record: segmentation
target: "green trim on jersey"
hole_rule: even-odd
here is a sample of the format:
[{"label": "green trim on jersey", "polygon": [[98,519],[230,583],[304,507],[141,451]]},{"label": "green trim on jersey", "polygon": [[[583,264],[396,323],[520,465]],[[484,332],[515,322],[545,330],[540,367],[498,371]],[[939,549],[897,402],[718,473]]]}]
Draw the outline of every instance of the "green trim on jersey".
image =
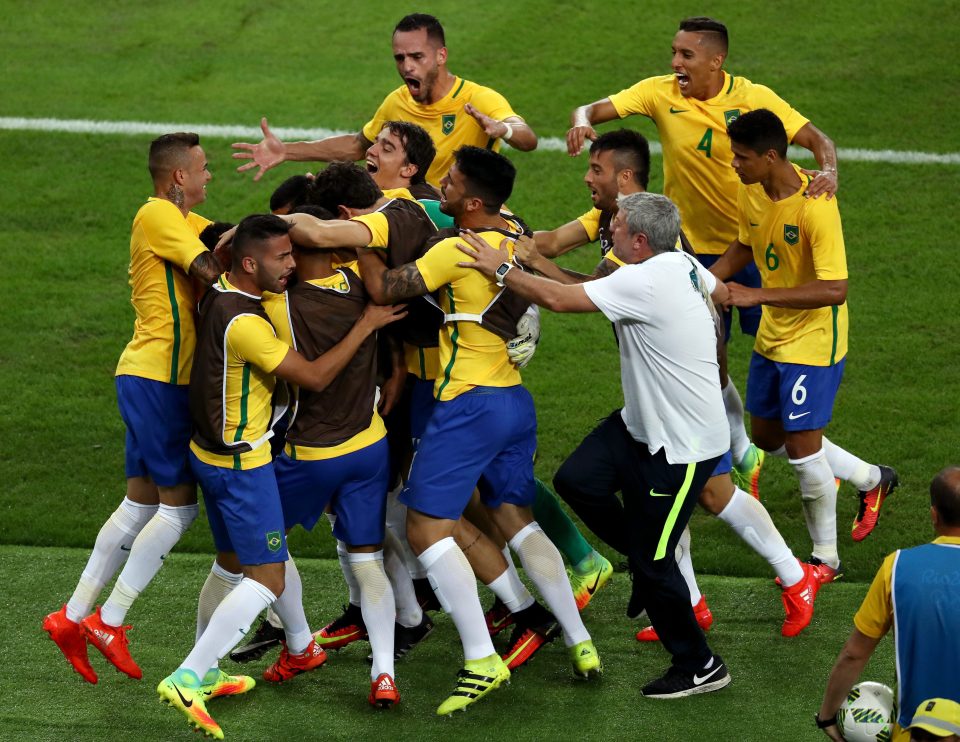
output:
[{"label": "green trim on jersey", "polygon": [[832,313],[832,336],[833,334],[830,360],[829,365],[832,366],[836,363],[836,353],[838,341],[838,322],[839,306],[835,305],[831,307]]},{"label": "green trim on jersey", "polygon": [[418,347],[418,358],[420,369],[420,379],[426,379],[425,356],[424,352],[423,347]]},{"label": "green trim on jersey", "polygon": [[[248,406],[250,387],[250,365],[245,363],[243,368],[241,388],[240,411],[240,419],[234,437],[234,442],[238,442],[243,439],[242,437],[248,422]],[[234,454],[234,470],[242,470],[241,458],[239,454]]]},{"label": "green trim on jersey", "polygon": [[456,98],[462,90],[465,84],[465,79],[461,79],[460,85],[458,87],[456,91],[453,95],[451,99],[451,100]]},{"label": "green trim on jersey", "polygon": [[173,347],[171,353],[170,384],[178,384],[179,355],[181,340],[180,316],[177,302],[173,271],[173,268],[170,263],[165,263],[165,270],[167,289],[171,307],[171,312],[173,324]]},{"label": "green trim on jersey", "polygon": [[490,138],[489,138],[485,149],[492,150],[496,142],[496,138],[492,137]]},{"label": "green trim on jersey", "polygon": [[[439,401],[445,388],[450,381],[452,369],[456,359],[458,348],[458,339],[459,335],[458,322],[453,322],[454,328],[451,334],[452,351],[450,360],[444,370],[444,379],[434,397]],[[455,314],[456,310],[452,286],[447,284],[447,294],[450,305],[450,314]]]},{"label": "green trim on jersey", "polygon": [[735,76],[731,75],[730,76],[730,80],[729,85],[726,92],[728,94],[731,92],[734,84]]},{"label": "green trim on jersey", "polygon": [[663,559],[666,554],[666,547],[685,499],[689,492],[693,477],[696,470],[696,463],[688,463],[686,471],[685,478],[680,490],[676,496],[666,521],[655,553],[654,560],[658,560]]}]

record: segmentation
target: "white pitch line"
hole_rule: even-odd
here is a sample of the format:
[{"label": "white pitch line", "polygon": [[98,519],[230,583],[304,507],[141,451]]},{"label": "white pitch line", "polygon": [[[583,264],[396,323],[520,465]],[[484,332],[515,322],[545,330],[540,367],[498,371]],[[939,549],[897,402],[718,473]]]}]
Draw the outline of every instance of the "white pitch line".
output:
[{"label": "white pitch line", "polygon": [[[103,121],[76,119],[0,117],[0,130],[15,131],[43,131],[61,133],[118,135],[145,135],[154,136],[173,131],[192,131],[206,137],[258,141],[262,135],[259,127],[236,125],[212,125],[208,124],[128,121]],[[856,161],[892,164],[933,164],[960,165],[960,152],[944,153],[892,150],[874,150],[859,148],[840,148],[837,153],[841,161]],[[276,127],[272,130],[279,138],[290,140],[296,139],[311,140],[329,136],[356,133],[352,131],[317,128]],[[540,138],[538,150],[566,152],[565,140],[554,137]],[[790,147],[790,158],[798,160],[812,160],[812,154],[804,148]],[[662,151],[659,142],[651,141],[651,153],[659,155]]]}]

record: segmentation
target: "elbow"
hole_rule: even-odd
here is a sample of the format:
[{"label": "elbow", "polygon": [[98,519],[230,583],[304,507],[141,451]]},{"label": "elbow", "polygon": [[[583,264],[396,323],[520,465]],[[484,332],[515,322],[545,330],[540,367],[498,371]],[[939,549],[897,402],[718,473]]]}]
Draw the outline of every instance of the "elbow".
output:
[{"label": "elbow", "polygon": [[847,282],[843,281],[836,285],[831,287],[829,293],[829,306],[837,306],[841,305],[846,301],[847,293]]}]

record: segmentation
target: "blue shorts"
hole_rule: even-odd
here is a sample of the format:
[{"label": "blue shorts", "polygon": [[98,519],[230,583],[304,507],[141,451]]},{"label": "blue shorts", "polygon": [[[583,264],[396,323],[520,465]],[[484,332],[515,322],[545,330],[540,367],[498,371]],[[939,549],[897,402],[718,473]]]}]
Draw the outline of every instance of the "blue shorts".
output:
[{"label": "blue shorts", "polygon": [[832,366],[825,367],[773,362],[754,351],[751,358],[747,384],[746,409],[753,416],[768,419],[780,419],[785,431],[819,430],[825,428],[831,419],[834,401],[843,375],[845,359]]},{"label": "blue shorts", "polygon": [[720,459],[716,465],[710,476],[712,477],[730,473],[733,467],[732,460],[732,454],[729,449]]},{"label": "blue shorts", "polygon": [[333,531],[335,537],[351,546],[382,544],[384,539],[386,500],[389,487],[389,451],[386,437],[358,451],[334,458],[318,460],[296,460],[283,453],[275,461],[276,480],[279,489],[285,527],[289,529],[298,524],[309,530],[317,523],[329,503],[337,518]]},{"label": "blue shorts", "polygon": [[413,384],[410,401],[410,432],[415,451],[418,441],[422,438],[428,422],[437,404],[433,391],[435,385],[434,380],[424,380],[417,378]]},{"label": "blue shorts", "polygon": [[115,379],[119,410],[126,428],[125,451],[125,473],[127,478],[148,477],[158,486],[169,487],[194,482],[187,459],[192,428],[189,406],[189,386],[176,385],[129,375],[119,375]]},{"label": "blue shorts", "polygon": [[526,389],[519,385],[505,388],[477,387],[449,401],[438,401],[421,440],[411,467],[410,478],[400,497],[402,504],[433,517],[455,520],[459,519],[475,487],[479,488],[481,499],[491,508],[506,503],[522,506],[531,506],[536,495],[533,473],[533,461],[536,448],[536,417],[532,398]]},{"label": "blue shorts", "polygon": [[249,566],[270,563],[285,562],[288,557],[282,509],[273,464],[269,463],[249,470],[237,470],[209,465],[203,462],[191,451],[189,455],[190,465],[202,489],[208,520],[217,550],[236,553],[241,565]]},{"label": "blue shorts", "polygon": [[[762,310],[760,306],[745,308],[737,308],[740,328],[742,333],[747,335],[756,336],[761,318]],[[726,280],[732,281],[751,288],[761,288],[761,281],[759,270],[752,260],[746,267]],[[708,270],[722,255],[697,254],[697,260]],[[725,342],[729,342],[731,334],[732,320],[732,310],[723,310],[722,314],[725,324]]]}]

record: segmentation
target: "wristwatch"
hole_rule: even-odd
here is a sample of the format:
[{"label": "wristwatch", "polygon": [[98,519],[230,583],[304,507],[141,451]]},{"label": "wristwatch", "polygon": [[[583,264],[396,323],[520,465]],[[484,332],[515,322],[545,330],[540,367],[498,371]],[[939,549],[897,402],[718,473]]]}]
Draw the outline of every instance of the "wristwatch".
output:
[{"label": "wristwatch", "polygon": [[835,715],[827,719],[821,720],[819,716],[819,712],[816,712],[814,718],[815,722],[818,729],[824,729],[833,726],[837,725],[838,722],[836,713]]},{"label": "wristwatch", "polygon": [[506,276],[515,266],[509,262],[504,262],[495,270],[495,280],[497,285],[501,287],[505,287],[504,281]]}]

